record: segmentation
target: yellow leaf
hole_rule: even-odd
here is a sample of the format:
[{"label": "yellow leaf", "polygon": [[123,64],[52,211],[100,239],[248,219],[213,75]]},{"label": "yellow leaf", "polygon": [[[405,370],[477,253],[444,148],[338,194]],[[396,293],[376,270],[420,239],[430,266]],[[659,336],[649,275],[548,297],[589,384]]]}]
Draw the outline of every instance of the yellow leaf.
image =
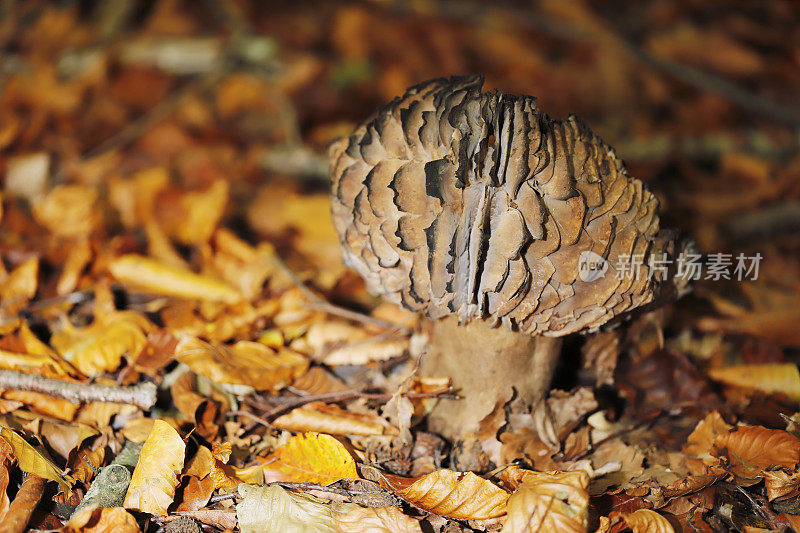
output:
[{"label": "yellow leaf", "polygon": [[335,405],[328,405],[322,402],[313,402],[295,409],[273,421],[273,425],[278,428],[296,432],[310,431],[335,435],[380,435],[393,432],[391,427],[384,420],[377,416],[350,412]]},{"label": "yellow leaf", "polygon": [[459,472],[443,469],[414,479],[391,475],[384,475],[384,483],[403,498],[416,506],[433,513],[457,519],[474,519],[478,520],[498,517],[505,514],[509,494],[489,481],[482,478],[471,472]]},{"label": "yellow leaf", "polygon": [[169,180],[169,175],[165,167],[152,167],[138,172],[128,180],[114,176],[109,182],[109,201],[119,211],[122,222],[128,229],[141,225],[152,219],[156,197],[160,191],[167,187]]},{"label": "yellow leaf", "polygon": [[92,255],[91,247],[88,239],[80,239],[70,247],[64,266],[56,286],[56,293],[61,296],[66,295],[74,291],[78,283],[81,273],[91,259]]},{"label": "yellow leaf", "polygon": [[118,368],[124,355],[128,355],[131,359],[135,359],[147,343],[146,334],[153,327],[143,315],[130,311],[119,311],[106,316],[98,317],[94,323],[84,328],[74,328],[69,324],[51,337],[51,344],[62,356],[86,376],[95,377],[107,371],[112,371]]},{"label": "yellow leaf", "polygon": [[345,447],[338,440],[328,435],[322,434],[304,433],[293,437],[266,459],[264,467],[264,481],[268,483],[275,481],[308,482],[328,485],[340,479],[358,479],[355,461]]},{"label": "yellow leaf", "polygon": [[138,533],[140,529],[134,517],[124,509],[120,507],[104,508],[93,507],[95,508],[87,508],[73,515],[62,530],[62,533]]},{"label": "yellow leaf", "polygon": [[165,515],[175,496],[175,489],[179,482],[179,475],[183,467],[185,451],[185,444],[175,429],[163,420],[156,420],[151,431],[142,448],[139,460],[134,470],[124,503],[124,507],[158,515]]},{"label": "yellow leaf", "polygon": [[67,238],[84,237],[91,233],[98,219],[98,213],[93,209],[98,196],[97,189],[82,185],[60,185],[52,189],[33,209],[34,218],[56,236]]},{"label": "yellow leaf", "polygon": [[52,481],[56,481],[62,489],[68,496],[71,492],[71,487],[74,481],[71,477],[67,475],[48,458],[43,455],[14,431],[4,426],[0,426],[0,437],[8,443],[11,447],[14,455],[18,462],[20,468],[24,471]]},{"label": "yellow leaf", "polygon": [[622,515],[624,520],[633,533],[674,533],[674,530],[668,520],[656,512],[648,509],[640,509],[632,513],[627,513]]},{"label": "yellow leaf", "polygon": [[508,515],[502,533],[518,533],[540,531],[586,532],[589,500],[587,489],[589,478],[584,471],[544,473],[525,471],[521,486],[508,500],[507,511]]},{"label": "yellow leaf", "polygon": [[115,278],[121,282],[152,293],[182,298],[229,303],[234,303],[242,300],[242,296],[233,288],[225,282],[172,266],[139,255],[129,254],[109,261],[108,269]]},{"label": "yellow leaf", "polygon": [[246,341],[240,341],[231,346],[210,344],[193,337],[186,336],[178,344],[175,350],[176,359],[190,367],[193,371],[204,376],[217,383],[237,384],[251,386],[258,390],[278,390],[288,385],[307,370],[309,362],[305,357],[288,349],[283,348],[276,352],[261,343]]},{"label": "yellow leaf", "polygon": [[710,369],[708,373],[711,379],[728,385],[752,389],[767,393],[781,393],[791,400],[800,400],[800,372],[795,364],[791,363],[784,364],[764,364],[742,365]]},{"label": "yellow leaf", "polygon": [[38,258],[34,257],[27,260],[18,266],[7,275],[0,283],[0,309],[10,314],[13,314],[25,307],[29,300],[33,298],[37,290],[38,282]]}]

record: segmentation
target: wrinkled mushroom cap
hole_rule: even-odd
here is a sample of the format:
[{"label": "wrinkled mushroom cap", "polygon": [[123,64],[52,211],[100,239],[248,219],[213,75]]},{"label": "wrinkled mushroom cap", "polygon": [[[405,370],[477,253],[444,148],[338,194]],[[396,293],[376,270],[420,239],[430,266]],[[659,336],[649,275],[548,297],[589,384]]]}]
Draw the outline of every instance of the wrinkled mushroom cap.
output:
[{"label": "wrinkled mushroom cap", "polygon": [[[464,322],[479,319],[531,334],[556,336],[599,326],[620,314],[653,301],[666,284],[661,269],[651,275],[647,259],[655,254],[674,255],[674,235],[659,231],[658,200],[640,181],[631,177],[614,151],[577,119],[554,120],[538,109],[534,97],[481,92],[481,76],[431,80],[409,89],[405,95],[382,107],[350,136],[331,146],[332,214],[347,264],[360,272],[371,290],[409,309],[437,318],[454,315]],[[637,276],[617,276],[617,264],[628,256],[641,254],[643,263]],[[609,266],[604,276],[579,275],[582,260],[603,257]]]}]

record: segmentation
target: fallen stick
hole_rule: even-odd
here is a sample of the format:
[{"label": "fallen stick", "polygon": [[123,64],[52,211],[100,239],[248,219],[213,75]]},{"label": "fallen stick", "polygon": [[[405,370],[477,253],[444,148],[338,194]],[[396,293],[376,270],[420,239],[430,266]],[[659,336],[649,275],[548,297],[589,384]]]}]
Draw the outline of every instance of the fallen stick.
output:
[{"label": "fallen stick", "polygon": [[130,404],[146,410],[152,408],[156,401],[157,387],[152,383],[146,382],[131,386],[110,386],[71,382],[43,377],[38,375],[6,370],[0,370],[0,389],[9,389],[36,392],[67,400],[74,403],[80,403],[97,401]]}]

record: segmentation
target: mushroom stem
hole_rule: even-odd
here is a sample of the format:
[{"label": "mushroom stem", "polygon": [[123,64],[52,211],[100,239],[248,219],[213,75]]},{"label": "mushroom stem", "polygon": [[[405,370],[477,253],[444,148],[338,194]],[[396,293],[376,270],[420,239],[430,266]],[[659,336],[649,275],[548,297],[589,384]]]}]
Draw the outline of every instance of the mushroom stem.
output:
[{"label": "mushroom stem", "polygon": [[542,397],[549,387],[561,347],[561,338],[536,336],[532,337],[523,333],[511,331],[503,327],[491,328],[485,321],[477,320],[460,326],[454,316],[432,322],[428,352],[423,359],[421,370],[424,376],[449,376],[462,399],[456,400],[441,399],[428,418],[428,428],[448,438],[456,438],[478,430],[480,421],[492,411],[500,398],[507,397],[512,387],[520,399],[532,404]]}]

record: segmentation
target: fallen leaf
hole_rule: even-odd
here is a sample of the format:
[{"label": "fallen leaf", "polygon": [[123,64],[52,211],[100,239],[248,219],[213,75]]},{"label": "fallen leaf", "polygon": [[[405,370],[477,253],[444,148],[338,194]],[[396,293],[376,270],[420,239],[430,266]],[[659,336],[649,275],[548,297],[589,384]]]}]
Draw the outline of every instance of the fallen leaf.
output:
[{"label": "fallen leaf", "polygon": [[36,293],[38,285],[38,267],[39,263],[38,258],[32,257],[19,265],[10,272],[0,283],[0,309],[6,313],[13,314],[24,308],[29,301],[33,298]]},{"label": "fallen leaf", "polygon": [[634,533],[675,533],[672,525],[661,515],[654,511],[647,509],[640,509],[632,513],[626,513],[622,514],[623,520]]},{"label": "fallen leaf", "polygon": [[340,479],[358,479],[355,461],[345,447],[336,439],[328,435],[322,434],[306,433],[291,438],[264,460],[263,467],[264,479],[266,483],[277,481],[306,482],[328,485]]},{"label": "fallen leaf", "polygon": [[179,481],[178,477],[183,467],[185,451],[185,444],[175,429],[163,420],[156,420],[150,433],[145,441],[125,497],[124,507],[158,515],[166,515],[168,506],[173,502],[175,491]]},{"label": "fallen leaf", "polygon": [[57,283],[56,292],[59,295],[66,295],[74,291],[78,284],[81,273],[89,262],[92,256],[91,247],[88,239],[81,239],[71,245],[62,271]]},{"label": "fallen leaf", "polygon": [[224,180],[218,180],[205,190],[180,192],[165,198],[163,191],[157,200],[156,211],[157,220],[168,234],[184,244],[200,244],[208,242],[223,215],[229,196],[229,183]]},{"label": "fallen leaf", "polygon": [[765,470],[781,467],[794,470],[800,461],[800,438],[796,437],[785,431],[768,429],[760,426],[740,426],[721,434],[715,438],[713,448],[714,456],[726,459],[726,468],[738,478],[742,484],[752,484],[758,482],[763,476]]},{"label": "fallen leaf", "polygon": [[79,238],[88,236],[98,223],[98,211],[94,208],[98,197],[98,192],[96,188],[82,185],[72,184],[55,186],[41,201],[34,205],[33,212],[35,219],[57,237],[66,238]]},{"label": "fallen leaf", "polygon": [[11,448],[20,468],[24,471],[38,476],[45,479],[56,481],[65,493],[70,494],[74,480],[66,474],[50,460],[15,432],[8,428],[0,426],[0,436]]},{"label": "fallen leaf", "polygon": [[392,428],[381,418],[376,415],[363,414],[350,412],[335,405],[328,405],[322,402],[313,402],[294,409],[288,413],[279,417],[273,421],[273,426],[280,429],[284,429],[294,432],[315,432],[333,435],[381,435],[392,432]]},{"label": "fallen leaf", "polygon": [[261,390],[278,390],[290,384],[307,370],[309,362],[305,357],[287,348],[280,349],[276,352],[261,343],[248,341],[240,341],[231,346],[208,343],[194,337],[185,336],[175,348],[175,358],[190,367],[193,371],[208,378],[215,383],[223,383],[245,385]]},{"label": "fallen leaf", "polygon": [[63,357],[85,375],[91,377],[96,377],[108,371],[116,370],[121,363],[123,356],[127,356],[132,360],[136,358],[147,343],[146,335],[154,326],[141,314],[131,311],[121,311],[98,317],[94,323],[84,328],[75,328],[66,321],[63,328],[52,336],[51,344]]},{"label": "fallen leaf", "polygon": [[308,494],[291,492],[277,486],[254,486],[243,484],[238,489],[244,500],[237,505],[237,514],[242,533],[253,533],[265,531],[274,531],[303,533],[307,532],[332,533],[359,533],[365,531],[376,533],[421,533],[419,522],[405,515],[396,507],[365,508],[352,503],[329,502]]},{"label": "fallen leaf", "polygon": [[532,531],[547,531],[584,532],[587,528],[589,495],[586,490],[589,482],[589,476],[583,471],[545,473],[526,471],[520,486],[508,499],[507,510],[508,515],[502,533],[522,533]]},{"label": "fallen leaf", "polygon": [[109,179],[109,199],[112,205],[119,211],[121,220],[126,227],[131,228],[143,225],[148,221],[152,220],[156,198],[159,192],[169,184],[169,173],[164,167],[152,167],[138,172],[128,179],[124,179],[116,176]]},{"label": "fallen leaf", "polygon": [[459,472],[442,469],[415,479],[385,474],[380,483],[393,490],[404,499],[416,506],[430,512],[455,519],[473,519],[478,520],[499,517],[505,513],[509,494],[489,481],[478,476],[471,472]]},{"label": "fallen leaf", "polygon": [[233,288],[225,282],[165,264],[146,257],[130,254],[111,260],[108,265],[108,269],[115,278],[124,284],[128,284],[145,291],[174,297],[229,303],[234,303],[242,300],[242,296]]},{"label": "fallen leaf", "polygon": [[73,515],[62,530],[62,533],[137,533],[141,531],[134,517],[122,507],[100,508],[87,508]]},{"label": "fallen leaf", "polygon": [[39,200],[44,194],[47,184],[49,172],[50,156],[47,152],[37,152],[30,154],[9,157],[6,164],[6,172],[4,178],[4,187],[9,196],[23,198],[33,203]]},{"label": "fallen leaf", "polygon": [[762,364],[742,365],[709,369],[708,374],[710,378],[723,384],[751,389],[766,393],[781,393],[791,400],[800,400],[800,372],[795,364],[791,363],[784,364]]}]

